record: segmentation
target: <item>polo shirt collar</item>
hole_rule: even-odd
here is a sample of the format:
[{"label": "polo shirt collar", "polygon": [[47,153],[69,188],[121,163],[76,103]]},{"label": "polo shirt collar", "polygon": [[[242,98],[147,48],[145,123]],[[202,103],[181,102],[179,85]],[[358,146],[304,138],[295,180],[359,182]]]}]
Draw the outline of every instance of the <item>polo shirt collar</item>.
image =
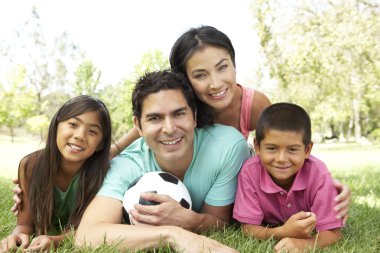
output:
[{"label": "polo shirt collar", "polygon": [[[272,179],[270,175],[260,163],[261,170],[260,168],[260,186],[261,190],[267,193],[275,193],[284,192],[285,190],[276,184],[275,183]],[[307,179],[306,171],[303,166],[298,172],[296,176],[292,186],[289,191],[299,191],[304,190],[306,189]]]}]

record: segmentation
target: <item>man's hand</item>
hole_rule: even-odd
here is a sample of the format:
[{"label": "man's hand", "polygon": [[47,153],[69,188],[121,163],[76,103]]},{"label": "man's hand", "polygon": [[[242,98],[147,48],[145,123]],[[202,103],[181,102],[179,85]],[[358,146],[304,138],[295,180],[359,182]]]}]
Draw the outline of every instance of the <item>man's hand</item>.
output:
[{"label": "man's hand", "polygon": [[167,195],[158,194],[154,193],[141,193],[141,197],[147,200],[157,202],[161,204],[157,205],[145,205],[137,204],[134,206],[136,210],[129,210],[135,225],[140,223],[152,225],[173,225],[186,228],[185,220],[187,213],[188,215],[189,210],[182,207],[178,202]]},{"label": "man's hand", "polygon": [[310,238],[311,234],[315,227],[316,221],[316,216],[314,213],[301,211],[301,212],[295,214],[290,217],[281,228],[281,231],[282,237],[286,237],[305,238]]},{"label": "man's hand", "polygon": [[177,252],[194,253],[209,253],[213,252],[228,253],[235,253],[239,252],[234,249],[222,244],[217,241],[204,236],[199,235],[180,228],[176,228],[173,234],[174,240],[170,242],[171,247]]},{"label": "man's hand", "polygon": [[334,180],[334,184],[339,193],[339,195],[334,199],[337,203],[334,209],[337,213],[337,217],[338,219],[343,218],[343,224],[346,224],[346,222],[349,216],[349,209],[351,202],[351,191],[348,187],[348,186],[343,184],[336,180]]},{"label": "man's hand", "polygon": [[18,215],[18,211],[21,204],[22,203],[21,198],[22,191],[19,185],[19,183],[18,179],[12,179],[13,184],[15,184],[15,186],[12,191],[13,191],[14,195],[13,194],[13,199],[15,203],[12,207],[11,210],[14,214],[14,216],[16,216]]},{"label": "man's hand", "polygon": [[23,249],[29,245],[29,236],[25,234],[12,234],[2,240],[1,242],[0,249],[0,253],[7,252],[12,250],[16,250],[19,248]]}]

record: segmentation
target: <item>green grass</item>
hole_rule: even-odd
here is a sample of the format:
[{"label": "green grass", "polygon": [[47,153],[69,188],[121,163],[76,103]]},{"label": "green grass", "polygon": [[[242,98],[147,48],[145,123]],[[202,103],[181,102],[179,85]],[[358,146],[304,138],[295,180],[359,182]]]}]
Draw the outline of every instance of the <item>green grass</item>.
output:
[{"label": "green grass", "polygon": [[[343,230],[343,239],[335,245],[323,250],[315,250],[310,252],[380,252],[380,186],[379,182],[380,176],[380,147],[363,147],[352,144],[346,146],[339,144],[332,144],[328,145],[316,145],[312,153],[325,161],[335,177],[349,186],[352,191],[353,200],[350,210],[350,217],[347,225]],[[12,187],[9,177],[3,175],[3,171],[7,170],[10,174],[14,174],[11,169],[7,167],[10,163],[7,159],[14,159],[17,161],[12,161],[15,170],[17,171],[18,160],[25,154],[18,154],[18,152],[32,151],[34,147],[38,147],[38,143],[25,143],[21,141],[11,144],[0,137],[0,152],[6,150],[8,151],[6,156],[1,156],[0,161],[0,170],[2,177],[0,177],[0,238],[3,238],[9,234],[15,225],[15,219],[9,210],[12,205],[12,195],[11,191]],[[241,252],[273,252],[273,248],[276,242],[272,240],[265,241],[261,241],[244,236],[240,232],[238,224],[234,225],[222,231],[210,231],[204,234],[210,237],[230,246],[235,248]],[[118,252],[114,246],[110,246],[104,245],[95,250],[87,249],[76,249],[73,245],[73,238],[69,237],[55,252]],[[167,247],[154,252],[171,252]]]}]

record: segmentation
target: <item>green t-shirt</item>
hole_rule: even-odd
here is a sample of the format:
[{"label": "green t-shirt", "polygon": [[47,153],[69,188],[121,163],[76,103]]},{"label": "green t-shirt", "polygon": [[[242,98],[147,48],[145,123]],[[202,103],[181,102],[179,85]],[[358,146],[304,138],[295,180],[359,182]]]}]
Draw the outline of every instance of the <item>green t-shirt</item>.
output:
[{"label": "green t-shirt", "polygon": [[61,231],[67,224],[76,204],[76,200],[78,188],[79,178],[80,173],[77,173],[72,179],[68,188],[65,192],[61,191],[58,187],[55,187],[54,198],[54,207],[52,223],[52,231],[55,232]]},{"label": "green t-shirt", "polygon": [[[234,203],[237,186],[237,175],[244,161],[250,157],[249,149],[246,141],[242,134],[232,127],[216,124],[207,128],[195,129],[194,142],[194,153],[192,161],[184,177],[184,183],[188,189],[192,200],[192,209],[198,213],[201,209],[202,205],[206,203],[213,206],[225,206]],[[98,194],[100,196],[105,196],[114,198],[122,201],[125,192],[130,184],[137,178],[146,172],[162,170],[157,163],[153,153],[146,144],[144,139],[140,138],[133,143],[120,154],[111,161],[111,167]]]}]

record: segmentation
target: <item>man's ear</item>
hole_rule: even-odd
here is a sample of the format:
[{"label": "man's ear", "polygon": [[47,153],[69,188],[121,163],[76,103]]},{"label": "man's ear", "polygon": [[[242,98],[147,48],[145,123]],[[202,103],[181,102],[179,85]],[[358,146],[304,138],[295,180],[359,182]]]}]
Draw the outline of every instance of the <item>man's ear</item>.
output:
[{"label": "man's ear", "polygon": [[142,135],[142,132],[139,121],[135,115],[133,118],[133,120],[134,124],[141,138]]},{"label": "man's ear", "polygon": [[260,145],[256,139],[255,137],[254,139],[254,145],[255,153],[256,155],[260,155],[260,149],[259,145]]},{"label": "man's ear", "polygon": [[307,146],[305,149],[306,160],[307,159],[308,159],[311,153],[312,148],[313,146],[313,142],[311,141]]}]

